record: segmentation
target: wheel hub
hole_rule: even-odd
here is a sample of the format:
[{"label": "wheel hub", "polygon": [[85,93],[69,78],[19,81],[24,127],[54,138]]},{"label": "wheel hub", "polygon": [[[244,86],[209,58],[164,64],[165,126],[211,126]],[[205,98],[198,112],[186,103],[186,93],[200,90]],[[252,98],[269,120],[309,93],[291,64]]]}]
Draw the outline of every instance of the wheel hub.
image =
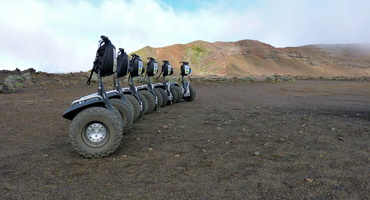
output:
[{"label": "wheel hub", "polygon": [[94,123],[90,125],[89,125],[86,132],[87,136],[88,139],[93,142],[98,143],[96,142],[101,142],[106,136],[106,130],[104,126],[102,124],[98,123]]}]

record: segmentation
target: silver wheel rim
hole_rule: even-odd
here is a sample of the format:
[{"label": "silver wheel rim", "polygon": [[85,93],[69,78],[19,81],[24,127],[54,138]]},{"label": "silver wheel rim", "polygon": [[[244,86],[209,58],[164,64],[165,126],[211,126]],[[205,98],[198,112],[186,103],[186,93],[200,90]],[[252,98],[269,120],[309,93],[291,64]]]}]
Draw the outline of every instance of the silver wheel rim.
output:
[{"label": "silver wheel rim", "polygon": [[103,125],[99,123],[92,123],[87,127],[86,132],[87,139],[91,141],[91,142],[98,143],[104,140],[107,135],[107,132],[104,126],[105,125]]}]

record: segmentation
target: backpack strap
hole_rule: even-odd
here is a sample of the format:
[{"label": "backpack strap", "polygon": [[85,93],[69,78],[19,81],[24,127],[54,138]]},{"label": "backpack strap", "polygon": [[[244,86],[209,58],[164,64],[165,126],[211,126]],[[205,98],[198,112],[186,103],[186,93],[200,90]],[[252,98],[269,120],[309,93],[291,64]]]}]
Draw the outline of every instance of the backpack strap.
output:
[{"label": "backpack strap", "polygon": [[93,73],[97,70],[98,62],[97,64],[97,59],[96,59],[93,64],[93,69],[92,67],[90,75],[86,83],[87,85],[91,85],[90,84],[92,77]]},{"label": "backpack strap", "polygon": [[[93,73],[95,72],[97,73],[98,68],[101,63],[101,58],[104,53],[105,49],[105,45],[106,41],[110,41],[109,40],[106,36],[101,36],[101,40],[99,42],[99,47],[97,51],[95,59],[93,63],[93,67],[91,71],[90,75],[86,83],[87,85],[91,85],[90,84],[92,77]],[[99,59],[100,57],[100,61]]]},{"label": "backpack strap", "polygon": [[156,79],[156,82],[158,80],[162,73],[162,70],[161,72]]},{"label": "backpack strap", "polygon": [[93,74],[93,70],[92,70],[88,79],[86,83],[88,85],[90,85],[90,82]]}]

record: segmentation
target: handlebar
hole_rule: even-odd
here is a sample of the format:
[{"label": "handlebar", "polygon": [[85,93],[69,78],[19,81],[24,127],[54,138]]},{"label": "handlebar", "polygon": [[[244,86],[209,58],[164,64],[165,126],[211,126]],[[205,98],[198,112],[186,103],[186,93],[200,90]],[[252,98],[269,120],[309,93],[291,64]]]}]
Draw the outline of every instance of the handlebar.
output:
[{"label": "handlebar", "polygon": [[123,48],[119,48],[118,55],[121,55],[125,53],[124,49]]},{"label": "handlebar", "polygon": [[125,52],[123,48],[119,48],[119,50],[118,54],[124,54]]},{"label": "handlebar", "polygon": [[102,35],[101,38],[104,42],[109,41],[109,38],[106,36]]}]

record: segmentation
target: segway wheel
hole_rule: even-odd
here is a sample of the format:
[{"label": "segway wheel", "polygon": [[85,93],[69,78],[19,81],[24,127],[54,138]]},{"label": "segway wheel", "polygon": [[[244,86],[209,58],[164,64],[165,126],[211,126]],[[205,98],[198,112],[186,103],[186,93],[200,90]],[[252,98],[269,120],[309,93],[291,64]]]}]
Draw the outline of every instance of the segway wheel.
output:
[{"label": "segway wheel", "polygon": [[168,100],[168,96],[167,91],[166,91],[162,88],[155,88],[155,90],[159,91],[162,97],[162,103],[161,107],[163,107],[167,105]]},{"label": "segway wheel", "polygon": [[153,94],[146,90],[142,90],[138,92],[141,94],[145,99],[146,97],[146,99],[148,103],[147,112],[146,110],[145,114],[153,113],[152,112],[155,108],[156,105],[155,100],[155,96],[154,98]]},{"label": "segway wheel", "polygon": [[76,115],[72,122],[70,126],[70,130],[69,135],[72,146],[77,153],[87,158],[99,158],[103,157],[108,156],[117,150],[122,141],[123,133],[123,126],[121,116],[117,115],[113,113],[109,110],[105,108],[101,107],[91,107],[82,111]]},{"label": "segway wheel", "polygon": [[[175,86],[170,89],[173,91],[170,91],[174,94],[175,93],[178,95],[173,95],[173,99],[174,103],[179,103],[181,100],[183,96],[181,88],[177,86]],[[176,92],[173,92],[174,91]]]},{"label": "segway wheel", "polygon": [[173,97],[172,102],[174,103],[178,103],[179,101],[177,100],[181,97],[178,97],[181,95],[177,92],[179,91],[175,89],[176,87],[175,85],[174,87],[170,87],[172,88],[170,89]]},{"label": "segway wheel", "polygon": [[188,96],[184,99],[187,101],[193,101],[195,99],[196,95],[196,90],[191,86],[193,85],[189,85],[190,95],[191,96]]},{"label": "segway wheel", "polygon": [[161,107],[163,103],[163,98],[161,93],[156,89],[154,89],[155,94],[156,94],[157,99],[158,103],[157,101],[157,107],[156,105],[155,110],[158,110],[160,106]]},{"label": "segway wheel", "polygon": [[129,102],[124,102],[123,100],[119,99],[110,99],[111,104],[118,109],[121,115],[124,128],[123,129],[123,134],[128,133],[132,131],[132,129],[134,118],[134,112],[132,106]]},{"label": "segway wheel", "polygon": [[147,113],[148,107],[148,101],[144,96],[139,93],[138,92],[139,97],[142,102],[142,105],[143,109],[142,107],[143,111],[142,109],[143,114]]},{"label": "segway wheel", "polygon": [[140,114],[140,104],[137,99],[133,96],[128,94],[125,94],[125,98],[130,102],[133,108],[134,114],[134,121],[135,121],[139,118]]}]

